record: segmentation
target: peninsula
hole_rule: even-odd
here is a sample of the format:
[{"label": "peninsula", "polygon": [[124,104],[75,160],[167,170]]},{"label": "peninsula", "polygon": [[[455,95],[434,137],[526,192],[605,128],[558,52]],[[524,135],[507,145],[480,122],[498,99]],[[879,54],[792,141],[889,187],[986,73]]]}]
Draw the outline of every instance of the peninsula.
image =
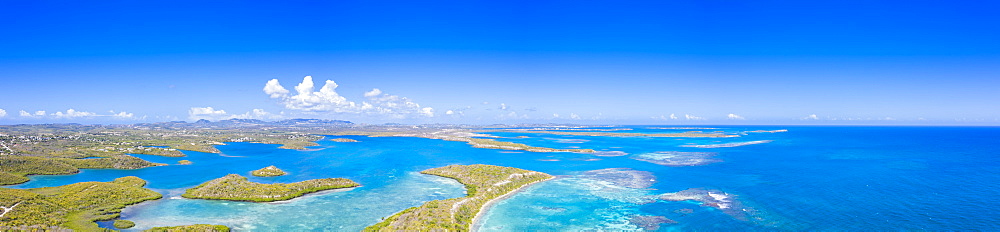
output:
[{"label": "peninsula", "polygon": [[316,179],[286,184],[282,183],[270,184],[263,184],[248,181],[246,177],[241,176],[237,174],[230,174],[226,176],[206,182],[194,188],[189,189],[181,196],[186,198],[258,202],[269,202],[287,200],[306,194],[330,189],[347,188],[360,186],[361,185],[349,179],[341,178],[334,178]]},{"label": "peninsula", "polygon": [[0,221],[0,231],[18,230],[59,231],[65,230],[86,231],[102,231],[95,221],[116,219],[126,206],[150,200],[159,199],[162,195],[154,191],[143,188],[147,181],[133,176],[118,178],[110,182],[84,182],[55,187],[27,189],[16,189],[0,188],[0,205],[5,206],[5,212]]},{"label": "peninsula", "polygon": [[365,228],[364,231],[470,231],[481,213],[495,200],[504,198],[519,190],[536,183],[554,178],[553,176],[543,173],[515,168],[490,165],[478,164],[474,165],[451,165],[444,167],[429,169],[420,173],[455,179],[466,186],[467,193],[465,197],[431,201],[420,206],[407,209],[393,215],[379,223]]},{"label": "peninsula", "polygon": [[153,163],[133,156],[125,155],[114,155],[104,158],[83,159],[63,158],[47,158],[27,156],[5,155],[0,156],[0,185],[8,185],[24,183],[28,181],[27,175],[59,175],[80,173],[80,169],[135,169],[156,166],[161,166],[166,164]]}]

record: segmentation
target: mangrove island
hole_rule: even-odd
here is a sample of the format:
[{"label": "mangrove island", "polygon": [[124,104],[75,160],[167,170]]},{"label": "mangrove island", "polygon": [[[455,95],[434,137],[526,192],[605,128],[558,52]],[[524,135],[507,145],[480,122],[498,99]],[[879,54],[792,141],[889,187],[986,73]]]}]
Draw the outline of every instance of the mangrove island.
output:
[{"label": "mangrove island", "polygon": [[286,184],[282,183],[270,184],[263,184],[248,181],[246,177],[235,174],[229,174],[229,175],[209,181],[198,186],[187,190],[182,196],[186,198],[199,199],[224,200],[258,202],[269,202],[287,200],[306,194],[330,189],[347,188],[360,186],[361,185],[349,179],[341,178],[334,178],[316,179]]}]

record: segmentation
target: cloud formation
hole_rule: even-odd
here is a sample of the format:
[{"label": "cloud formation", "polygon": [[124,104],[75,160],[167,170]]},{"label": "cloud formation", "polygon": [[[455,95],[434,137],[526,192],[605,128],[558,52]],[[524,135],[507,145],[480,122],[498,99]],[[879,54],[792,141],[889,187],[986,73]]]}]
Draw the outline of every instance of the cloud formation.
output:
[{"label": "cloud formation", "polygon": [[733,120],[745,120],[745,118],[739,115],[733,114],[731,113],[727,115],[728,119]]},{"label": "cloud formation", "polygon": [[803,120],[819,120],[819,118],[816,114],[812,114],[807,116],[803,118],[801,119]]},{"label": "cloud formation", "polygon": [[376,88],[375,88],[370,91],[364,93],[364,97],[374,97],[379,95],[382,93],[380,89]]},{"label": "cloud formation", "polygon": [[203,119],[212,121],[232,119],[254,119],[263,120],[284,119],[284,116],[268,112],[262,109],[253,109],[242,114],[228,114],[225,110],[219,109],[218,110],[212,107],[192,107],[189,111],[189,119],[194,120],[199,120]]},{"label": "cloud formation", "polygon": [[327,80],[323,86],[319,91],[314,91],[315,85],[311,76],[306,76],[301,83],[294,87],[297,93],[296,95],[290,95],[289,91],[279,84],[278,79],[272,79],[265,84],[263,91],[272,98],[279,99],[285,108],[296,110],[308,111],[331,112],[356,112],[356,104],[347,100],[345,97],[339,95],[335,90],[338,86],[333,80]]},{"label": "cloud formation", "polygon": [[297,110],[309,112],[351,113],[388,116],[394,118],[406,118],[415,116],[426,117],[431,117],[435,116],[433,107],[423,107],[407,98],[386,93],[377,88],[364,93],[365,100],[359,104],[350,101],[336,92],[337,84],[331,80],[326,80],[324,86],[318,91],[314,91],[315,85],[311,76],[306,76],[295,88],[297,94],[293,95],[279,83],[277,79],[272,79],[265,84],[263,91],[272,98],[276,99],[287,109]]},{"label": "cloud formation", "polygon": [[37,119],[41,118],[58,119],[76,119],[80,118],[89,119],[106,117],[117,119],[144,119],[147,117],[135,117],[134,113],[109,111],[111,114],[101,114],[85,111],[80,111],[73,109],[69,109],[65,111],[58,111],[54,113],[48,113],[45,111],[36,111],[33,113],[23,110],[18,111],[18,115],[23,118],[33,118]]},{"label": "cloud formation", "polygon": [[118,118],[134,118],[134,114],[125,112],[124,111],[116,113],[113,111],[111,111],[112,115],[110,115],[110,116]]},{"label": "cloud formation", "polygon": [[263,89],[265,93],[269,94],[271,98],[281,98],[286,96],[290,92],[282,86],[280,84],[278,80],[277,79],[273,79],[269,81],[268,81]]},{"label": "cloud formation", "polygon": [[77,111],[73,109],[68,109],[65,113],[63,112],[58,112],[51,114],[57,118],[71,118],[86,117],[90,117],[97,116],[97,114],[92,112],[78,111]]},{"label": "cloud formation", "polygon": [[194,120],[199,120],[203,119],[208,120],[213,120],[228,119],[228,114],[223,110],[216,110],[212,107],[193,107],[189,109],[189,119]]},{"label": "cloud formation", "polygon": [[4,117],[8,114],[7,113],[4,109],[0,109],[0,117]]},{"label": "cloud formation", "polygon": [[366,101],[362,103],[361,111],[368,114],[376,114],[387,115],[396,118],[405,118],[411,115],[416,115],[428,117],[434,117],[434,112],[432,107],[422,107],[418,104],[405,97],[384,93],[377,88],[364,94]]},{"label": "cloud formation", "polygon": [[705,118],[700,117],[692,115],[686,114],[684,116],[686,120],[705,120]]}]

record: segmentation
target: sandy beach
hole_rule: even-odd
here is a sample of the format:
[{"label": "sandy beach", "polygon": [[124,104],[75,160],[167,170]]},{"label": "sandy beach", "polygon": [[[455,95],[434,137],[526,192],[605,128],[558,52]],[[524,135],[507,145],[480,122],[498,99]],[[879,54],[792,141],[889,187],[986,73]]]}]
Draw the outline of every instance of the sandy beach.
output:
[{"label": "sandy beach", "polygon": [[541,180],[524,185],[517,189],[486,202],[480,209],[475,216],[470,226],[470,231],[477,231],[481,225],[481,219],[484,213],[490,209],[497,201],[509,198],[515,194],[522,191],[527,188],[536,184],[555,179],[557,177],[552,177],[547,179]]}]

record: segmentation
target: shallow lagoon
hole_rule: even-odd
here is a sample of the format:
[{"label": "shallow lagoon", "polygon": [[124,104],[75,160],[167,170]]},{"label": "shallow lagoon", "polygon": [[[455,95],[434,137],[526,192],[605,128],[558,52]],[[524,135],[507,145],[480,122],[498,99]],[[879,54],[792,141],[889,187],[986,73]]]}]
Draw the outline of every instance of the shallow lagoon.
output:
[{"label": "shallow lagoon", "polygon": [[[532,133],[489,133],[503,137],[498,140],[552,148],[590,148],[601,151],[622,151],[628,156],[597,156],[592,154],[516,152],[473,148],[464,143],[416,138],[375,138],[346,136],[360,143],[340,143],[324,140],[307,151],[277,149],[278,145],[236,143],[218,147],[222,155],[185,151],[188,157],[137,156],[155,162],[174,164],[181,159],[192,160],[193,165],[174,165],[133,170],[86,170],[74,176],[32,176],[31,181],[14,188],[47,187],[86,181],[109,181],[117,177],[133,175],[150,181],[147,187],[165,194],[164,199],[132,206],[123,211],[123,218],[137,222],[137,228],[198,223],[224,224],[244,231],[298,230],[356,231],[398,211],[432,200],[463,196],[463,186],[450,179],[418,174],[421,170],[453,164],[492,164],[545,172],[563,177],[530,187],[497,204],[483,216],[483,231],[562,230],[641,230],[631,219],[636,216],[662,216],[676,222],[659,225],[661,231],[774,230],[998,230],[1000,214],[985,206],[1000,205],[1000,145],[1000,128],[952,127],[735,127],[711,126],[719,129],[697,129],[737,134],[743,131],[789,129],[780,133],[748,133],[739,138],[662,138],[573,136]],[[232,172],[248,177],[250,171],[274,164],[290,174],[277,177],[249,177],[252,181],[270,183],[332,177],[351,178],[363,186],[349,190],[327,191],[280,203],[252,203],[183,199],[178,197],[185,189]],[[753,213],[742,219],[694,201],[656,201],[655,196],[695,188],[717,190],[731,195]],[[583,171],[622,167],[651,172],[658,180],[648,189],[623,188],[608,182],[578,177]],[[712,152],[720,162],[697,166],[671,167],[635,160],[637,155],[669,151],[684,152]],[[663,133],[691,131],[695,129],[656,129],[663,126],[632,126],[628,133],[651,132]],[[773,142],[734,147],[702,148],[686,146],[760,141]]]}]

